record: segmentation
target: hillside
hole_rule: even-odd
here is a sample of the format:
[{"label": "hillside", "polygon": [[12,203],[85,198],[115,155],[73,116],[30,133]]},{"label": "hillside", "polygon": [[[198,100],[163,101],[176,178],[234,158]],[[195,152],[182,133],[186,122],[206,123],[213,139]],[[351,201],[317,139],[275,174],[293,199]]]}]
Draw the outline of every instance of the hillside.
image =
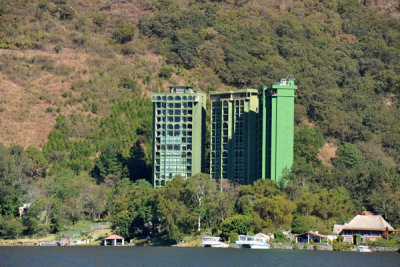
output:
[{"label": "hillside", "polygon": [[[161,217],[170,222],[170,213],[185,213],[195,206],[187,198],[193,184],[176,180],[177,189],[151,190],[142,179],[151,180],[152,107],[149,96],[151,92],[165,90],[168,85],[185,84],[195,85],[203,91],[230,90],[267,85],[289,75],[296,78],[295,126],[295,163],[284,179],[289,183],[280,185],[261,183],[254,187],[227,185],[226,192],[218,200],[224,208],[222,219],[217,216],[210,227],[217,227],[226,216],[237,214],[250,216],[253,229],[290,227],[293,220],[308,216],[316,216],[320,227],[325,229],[334,222],[342,222],[356,212],[368,209],[382,214],[391,223],[400,225],[399,193],[400,185],[400,31],[396,1],[319,0],[238,0],[233,1],[189,0],[104,1],[60,0],[0,0],[0,144],[0,208],[2,216],[11,216],[20,203],[32,202],[35,210],[23,224],[25,234],[55,232],[64,224],[73,223],[82,218],[94,220],[100,217],[113,220],[114,228],[125,220],[136,220],[137,216]],[[279,203],[286,199],[288,220],[280,222],[266,211],[268,205]],[[167,209],[161,200],[170,198],[179,202],[174,212]],[[346,207],[345,211],[331,210],[329,199],[335,199]],[[188,233],[192,229],[181,222],[179,230]],[[147,230],[128,228],[128,235]],[[210,204],[211,211],[204,218],[220,211]],[[192,222],[197,215],[188,213],[186,219]],[[318,198],[325,199],[324,206],[318,206]],[[127,192],[137,193],[137,199],[132,199]],[[0,219],[0,229],[8,221]],[[44,219],[41,212],[52,215]],[[135,222],[143,226],[145,219]],[[266,191],[259,195],[259,187]],[[133,214],[123,213],[129,208]]]}]

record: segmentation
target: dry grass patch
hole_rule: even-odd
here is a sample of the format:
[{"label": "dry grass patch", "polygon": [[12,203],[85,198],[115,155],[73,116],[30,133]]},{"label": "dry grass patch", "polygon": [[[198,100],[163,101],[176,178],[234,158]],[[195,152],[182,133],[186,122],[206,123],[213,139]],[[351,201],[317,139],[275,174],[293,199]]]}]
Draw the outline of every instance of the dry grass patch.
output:
[{"label": "dry grass patch", "polygon": [[327,142],[319,149],[318,157],[324,165],[328,166],[332,166],[332,159],[335,158],[336,155],[337,145]]}]

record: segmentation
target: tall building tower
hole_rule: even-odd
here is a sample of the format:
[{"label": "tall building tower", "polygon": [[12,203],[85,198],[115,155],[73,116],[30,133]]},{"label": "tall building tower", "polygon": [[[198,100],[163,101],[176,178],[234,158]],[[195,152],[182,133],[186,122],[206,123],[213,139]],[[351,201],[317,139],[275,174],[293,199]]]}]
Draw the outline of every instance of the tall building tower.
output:
[{"label": "tall building tower", "polygon": [[206,109],[206,93],[195,91],[192,86],[170,86],[170,93],[152,93],[153,111],[153,169],[152,173],[154,186],[164,186],[167,181],[171,179],[176,175],[181,175],[184,179],[204,171],[205,147],[205,131]]},{"label": "tall building tower", "polygon": [[232,182],[236,182],[242,184],[249,184],[258,178],[257,154],[258,150],[257,137],[257,117],[259,101],[257,89],[244,89],[233,92],[219,93],[211,93],[210,96],[212,105],[211,114],[211,142],[210,165],[210,174],[213,179],[228,179]]},{"label": "tall building tower", "polygon": [[260,129],[261,143],[262,145],[259,154],[261,161],[261,172],[260,174],[262,179],[271,179],[277,181],[282,177],[282,173],[285,168],[290,169],[293,163],[293,149],[294,127],[294,92],[297,87],[294,82],[294,79],[283,79],[279,82],[274,84],[269,88],[263,88],[259,89],[260,111],[260,122],[262,126]]}]

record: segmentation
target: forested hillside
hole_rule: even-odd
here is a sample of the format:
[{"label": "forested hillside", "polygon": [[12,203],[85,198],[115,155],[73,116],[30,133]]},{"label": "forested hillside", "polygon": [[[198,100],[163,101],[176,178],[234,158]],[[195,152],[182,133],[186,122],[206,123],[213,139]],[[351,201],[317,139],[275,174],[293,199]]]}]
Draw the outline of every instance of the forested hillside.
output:
[{"label": "forested hillside", "polygon": [[[1,0],[0,5],[0,140],[0,234],[7,238],[22,234],[37,235],[60,231],[64,226],[80,220],[111,220],[116,231],[126,236],[166,235],[171,240],[178,240],[185,234],[212,229],[224,232],[223,221],[231,216],[248,222],[248,230],[257,231],[292,228],[301,223],[310,228],[328,231],[334,223],[342,223],[364,209],[381,213],[391,224],[400,226],[400,23],[394,19],[397,11],[391,8],[392,17],[379,13],[367,1],[347,0],[282,0],[195,1],[149,0],[144,1],[16,0]],[[165,189],[151,189],[142,179],[150,181],[151,170],[152,114],[150,91],[162,91],[172,84],[191,84],[204,91],[226,90],[267,85],[289,75],[296,78],[295,123],[295,162],[292,170],[287,172],[284,185],[264,182],[251,186],[226,185],[222,195],[212,193],[217,184],[210,184],[206,195],[210,197],[207,206],[196,205],[196,181],[177,181]],[[29,214],[21,219],[16,210],[23,203],[32,203]]]}]

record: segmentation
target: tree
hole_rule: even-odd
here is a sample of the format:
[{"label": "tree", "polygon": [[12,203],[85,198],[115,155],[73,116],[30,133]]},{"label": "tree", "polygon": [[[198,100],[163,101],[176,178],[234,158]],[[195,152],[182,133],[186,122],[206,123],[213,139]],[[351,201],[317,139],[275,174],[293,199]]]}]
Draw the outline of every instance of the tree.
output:
[{"label": "tree", "polygon": [[264,197],[259,199],[254,202],[254,210],[260,217],[262,220],[266,221],[266,225],[272,228],[284,228],[288,229],[292,222],[293,216],[292,214],[296,207],[294,203],[289,200],[287,200],[285,196],[275,196],[270,198]]},{"label": "tree", "polygon": [[48,162],[44,156],[41,150],[37,149],[37,148],[32,146],[28,146],[25,151],[26,156],[32,161],[31,174],[32,172],[31,176],[35,177],[36,175],[45,176],[47,167],[48,167]]},{"label": "tree", "polygon": [[102,148],[100,157],[95,160],[94,174],[99,181],[104,181],[104,178],[111,174],[116,176],[119,178],[126,176],[124,166],[124,160],[122,155],[120,151],[120,146],[119,142],[113,140],[109,140]]},{"label": "tree", "polygon": [[21,220],[19,217],[15,217],[11,215],[7,216],[1,216],[0,214],[0,236],[4,238],[18,238],[22,233],[24,228],[22,224]]},{"label": "tree", "polygon": [[16,208],[20,203],[20,199],[23,193],[23,176],[21,176],[23,173],[22,168],[17,166],[17,162],[15,160],[9,153],[6,147],[0,143],[0,202],[1,214],[12,214],[16,213]]},{"label": "tree", "polygon": [[247,216],[241,215],[235,215],[225,219],[221,225],[221,237],[225,239],[226,241],[228,237],[229,237],[231,232],[235,232],[238,234],[245,234],[250,230],[251,222],[251,218]]},{"label": "tree", "polygon": [[345,143],[339,147],[336,152],[337,159],[335,161],[335,166],[340,167],[350,168],[354,167],[358,165],[362,162],[362,156],[360,152],[356,146],[352,144],[348,143]]},{"label": "tree", "polygon": [[302,216],[293,220],[292,227],[292,232],[296,234],[299,234],[311,231],[312,230],[318,230],[322,228],[323,224],[323,223],[320,218],[319,218],[315,216]]},{"label": "tree", "polygon": [[314,129],[306,125],[306,126],[295,132],[294,141],[294,158],[300,158],[305,157],[307,163],[312,162],[317,164],[321,162],[318,158],[319,149],[324,143],[324,139],[322,134],[318,129]]},{"label": "tree", "polygon": [[144,144],[145,143],[141,140],[139,138],[131,148],[130,151],[130,156],[128,160],[127,161],[127,167],[128,167],[131,179],[134,181],[138,179],[146,179],[150,180],[151,174],[151,166],[148,164]]},{"label": "tree", "polygon": [[205,174],[196,174],[188,179],[186,187],[190,198],[193,209],[197,214],[197,231],[200,232],[201,230],[201,220],[203,216],[204,216],[206,212],[207,202],[211,202],[214,201],[214,197],[216,193],[216,183],[214,179],[210,179],[209,175]]}]

